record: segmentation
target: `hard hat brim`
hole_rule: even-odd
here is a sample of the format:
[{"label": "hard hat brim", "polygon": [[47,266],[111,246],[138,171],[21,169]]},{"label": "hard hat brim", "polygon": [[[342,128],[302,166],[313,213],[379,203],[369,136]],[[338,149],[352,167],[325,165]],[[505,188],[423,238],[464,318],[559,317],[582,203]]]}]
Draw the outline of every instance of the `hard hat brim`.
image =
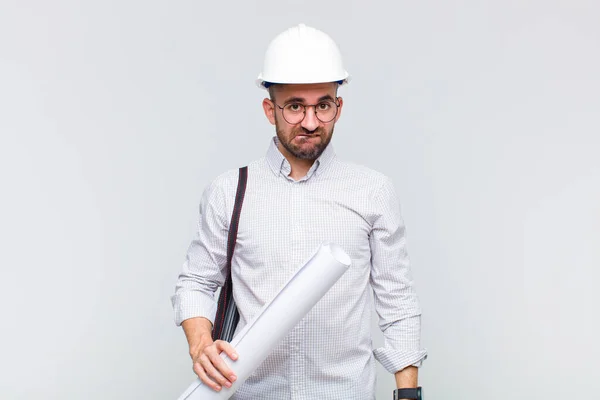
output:
[{"label": "hard hat brim", "polygon": [[281,79],[266,79],[259,75],[255,82],[259,88],[266,89],[270,86],[274,84],[307,84],[324,83],[337,82],[341,86],[349,83],[351,79],[351,74],[350,76],[346,71],[345,76],[346,77],[335,79],[336,78],[323,80],[313,81],[292,81]]}]

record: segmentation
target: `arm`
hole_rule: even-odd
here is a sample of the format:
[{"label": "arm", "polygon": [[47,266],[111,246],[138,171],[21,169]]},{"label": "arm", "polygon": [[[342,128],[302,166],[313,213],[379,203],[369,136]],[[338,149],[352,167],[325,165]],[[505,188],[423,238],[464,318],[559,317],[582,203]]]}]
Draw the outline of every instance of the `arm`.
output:
[{"label": "arm", "polygon": [[212,323],[216,310],[215,291],[225,281],[226,249],[228,226],[226,196],[227,182],[223,179],[214,182],[204,191],[200,205],[200,215],[197,233],[188,250],[186,260],[177,282],[175,293],[171,299],[175,312],[175,323],[183,327],[189,346],[189,353],[193,361],[194,371],[203,382],[215,390],[220,390],[222,385],[229,387],[236,377],[219,355],[224,350],[233,361],[237,358],[231,346],[225,342],[212,340]]},{"label": "arm", "polygon": [[409,366],[400,371],[396,372],[395,374],[396,388],[416,388],[418,385],[418,368],[414,366]]},{"label": "arm", "polygon": [[[414,366],[409,366],[400,371],[395,373],[396,387],[399,388],[416,388],[418,385],[418,368]],[[402,400],[409,400],[407,399],[399,399]]]},{"label": "arm", "polygon": [[197,317],[184,320],[181,325],[184,331],[189,347],[191,356],[199,348],[203,347],[212,343],[212,323],[207,319],[203,317]]},{"label": "arm", "polygon": [[379,324],[384,336],[384,346],[374,351],[375,357],[389,372],[395,375],[398,388],[418,387],[418,368],[428,353],[420,347],[420,320],[421,312],[418,298],[414,289],[409,260],[406,250],[405,227],[400,212],[400,205],[391,181],[386,180],[374,196],[376,213],[370,238],[372,258],[371,273],[371,284],[374,292],[375,308],[379,317]]},{"label": "arm", "polygon": [[176,284],[175,293],[171,298],[175,313],[175,323],[180,326],[184,320],[197,317],[204,317],[212,323],[216,312],[215,291],[225,282],[226,250],[227,235],[228,229],[227,210],[223,182],[215,181],[204,190],[200,204],[197,231],[188,249],[185,262]]}]

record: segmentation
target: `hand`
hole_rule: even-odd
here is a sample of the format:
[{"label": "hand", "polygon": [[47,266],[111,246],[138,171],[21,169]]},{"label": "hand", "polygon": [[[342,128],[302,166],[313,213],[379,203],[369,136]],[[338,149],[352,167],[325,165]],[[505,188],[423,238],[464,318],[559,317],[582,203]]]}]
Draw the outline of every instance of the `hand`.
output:
[{"label": "hand", "polygon": [[219,340],[213,342],[209,335],[201,340],[198,346],[190,350],[190,355],[193,361],[193,370],[204,384],[216,391],[220,391],[222,386],[231,387],[237,378],[235,374],[224,361],[220,354],[223,350],[231,360],[236,361],[238,356],[233,347],[227,342]]}]

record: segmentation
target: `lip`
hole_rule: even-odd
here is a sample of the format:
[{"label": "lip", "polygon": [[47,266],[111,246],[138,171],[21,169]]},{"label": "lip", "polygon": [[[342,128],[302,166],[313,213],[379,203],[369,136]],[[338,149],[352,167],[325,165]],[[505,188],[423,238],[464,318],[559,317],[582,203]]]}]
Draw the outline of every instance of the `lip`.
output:
[{"label": "lip", "polygon": [[308,135],[296,135],[293,140],[298,142],[299,143],[305,143],[307,144],[315,141],[319,138],[318,136]]}]

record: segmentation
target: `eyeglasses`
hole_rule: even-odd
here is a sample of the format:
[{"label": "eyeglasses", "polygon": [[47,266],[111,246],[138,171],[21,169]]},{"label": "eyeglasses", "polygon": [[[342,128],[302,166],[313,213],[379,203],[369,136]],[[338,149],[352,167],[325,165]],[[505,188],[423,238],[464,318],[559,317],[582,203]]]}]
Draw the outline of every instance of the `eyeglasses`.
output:
[{"label": "eyeglasses", "polygon": [[318,120],[324,123],[331,122],[337,116],[339,104],[330,100],[326,100],[313,105],[306,105],[295,102],[291,102],[280,106],[275,103],[276,106],[282,110],[283,117],[289,124],[294,125],[302,122],[306,115],[306,109],[309,107],[314,107],[315,113]]}]

